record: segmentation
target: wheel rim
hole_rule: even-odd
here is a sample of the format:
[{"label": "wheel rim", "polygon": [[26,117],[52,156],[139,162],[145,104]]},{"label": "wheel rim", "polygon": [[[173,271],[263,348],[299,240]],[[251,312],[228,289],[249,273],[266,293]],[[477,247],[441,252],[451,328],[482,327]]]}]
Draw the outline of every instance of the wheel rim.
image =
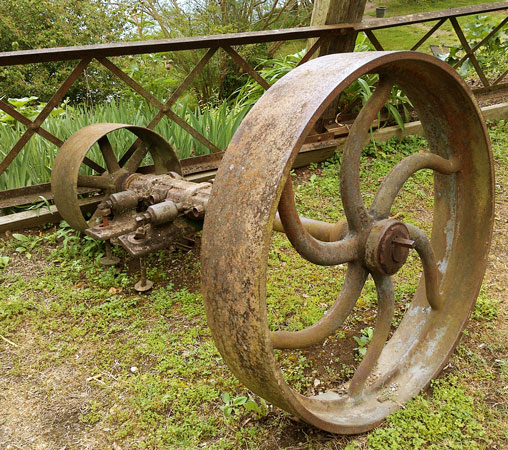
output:
[{"label": "wheel rim", "polygon": [[[219,350],[238,379],[257,394],[319,428],[338,433],[357,433],[370,429],[427,385],[440,371],[455,346],[478,293],[485,269],[493,222],[493,172],[488,137],[479,109],[463,82],[450,67],[430,56],[409,52],[374,52],[329,55],[302,65],[271,87],[246,117],[229,146],[216,178],[205,218],[202,253],[203,291],[208,322]],[[452,174],[436,174],[433,232],[430,240],[415,227],[406,227],[422,258],[435,267],[427,282],[422,278],[412,303],[399,327],[385,346],[383,338],[389,333],[382,320],[377,320],[375,335],[381,336],[363,358],[374,360],[360,365],[345,397],[330,393],[308,398],[296,392],[285,381],[272,352],[278,338],[268,330],[266,299],[266,265],[274,217],[281,198],[280,214],[285,228],[296,224],[289,219],[291,208],[286,182],[295,157],[306,136],[327,106],[351,82],[365,73],[380,73],[380,95],[373,95],[372,104],[384,104],[382,93],[383,78],[401,86],[413,103],[421,119],[432,154],[426,161],[405,161],[402,168],[397,169],[377,202],[380,211],[367,211],[358,200],[357,161],[363,143],[349,141],[341,169],[341,190],[350,233],[338,242],[310,244],[300,230],[287,236],[306,259],[318,258],[320,265],[351,261],[352,252],[357,252],[349,268],[351,291],[356,292],[365,280],[366,271],[376,272],[357,249],[367,242],[373,225],[386,217],[386,200],[407,172],[424,165]],[[380,305],[378,317],[390,317],[393,300],[393,290],[390,275],[374,273]],[[384,403],[378,400],[381,384],[372,383],[366,387],[365,367],[371,372],[374,368],[380,382],[399,385],[396,395]],[[432,309],[432,291],[437,299]],[[298,235],[304,243],[298,247]]]},{"label": "wheel rim", "polygon": [[[95,213],[88,222],[82,214],[78,200],[78,187],[87,187],[100,189],[106,197],[117,191],[121,180],[130,174],[136,172],[146,154],[150,153],[154,161],[154,169],[156,174],[162,174],[171,171],[181,174],[182,170],[177,156],[173,148],[162,136],[147,128],[122,124],[110,123],[91,124],[79,130],[66,140],[58,152],[53,166],[51,182],[55,203],[62,217],[76,230],[83,231],[93,225],[96,218]],[[139,144],[129,156],[124,163],[117,161],[107,135],[121,129],[126,129],[138,137]],[[98,143],[105,162],[105,168],[88,159],[86,155],[95,143]],[[82,164],[89,164],[100,175],[84,176],[79,174]]]}]

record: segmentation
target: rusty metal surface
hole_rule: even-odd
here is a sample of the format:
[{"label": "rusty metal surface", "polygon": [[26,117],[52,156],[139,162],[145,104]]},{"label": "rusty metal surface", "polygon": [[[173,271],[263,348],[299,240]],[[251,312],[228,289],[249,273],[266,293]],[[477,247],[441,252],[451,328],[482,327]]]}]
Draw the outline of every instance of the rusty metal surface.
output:
[{"label": "rusty metal surface", "polygon": [[[122,190],[122,182],[131,174],[135,173],[148,151],[154,160],[155,172],[161,174],[171,171],[181,174],[181,166],[173,149],[162,137],[153,131],[142,127],[121,124],[101,123],[87,126],[74,134],[63,144],[56,156],[52,173],[52,180],[51,184],[56,206],[64,219],[75,229],[83,231],[89,226],[82,213],[78,203],[78,189],[80,185],[80,181],[88,187],[92,185],[102,189],[107,198],[111,193]],[[126,128],[142,140],[142,145],[131,156],[124,167],[120,167],[113,154],[106,137],[109,133]],[[80,174],[80,169],[90,149],[97,142],[108,166],[104,168],[99,167],[101,173],[86,178]]]},{"label": "rusty metal surface", "polygon": [[[121,167],[114,157],[113,150],[107,136],[110,132],[127,128],[120,124],[101,124],[83,129],[72,136],[62,147],[56,166],[58,170],[54,173],[52,189],[55,193],[55,201],[61,213],[71,226],[98,240],[106,241],[109,249],[109,241],[121,244],[132,257],[141,257],[157,250],[175,245],[185,245],[183,238],[202,227],[199,222],[203,220],[212,186],[211,182],[194,182],[185,180],[180,173],[171,171],[172,168],[181,172],[181,168],[170,146],[152,131],[138,127],[126,127],[141,139],[141,143],[152,156],[156,162],[154,170],[161,174],[150,174],[132,173]],[[80,175],[76,170],[86,153],[95,142],[99,144],[108,170],[100,175]],[[93,186],[103,195],[103,199],[97,206],[88,223],[79,211],[79,200],[75,188],[76,184]],[[70,162],[70,176],[63,177],[63,168]],[[108,266],[113,258],[108,256],[104,260]],[[139,149],[131,156],[134,158]]]},{"label": "rusty metal surface", "polygon": [[[440,371],[455,346],[479,291],[486,264],[493,223],[493,168],[487,131],[477,104],[463,81],[449,66],[431,56],[409,52],[374,52],[330,55],[308,62],[291,72],[267,91],[243,121],[226,152],[216,178],[205,218],[202,251],[203,292],[208,322],[219,350],[237,378],[258,395],[319,428],[337,433],[358,433],[372,428],[426,386]],[[326,107],[354,80],[365,73],[380,73],[381,84],[353,126],[345,148],[341,169],[341,194],[347,221],[334,242],[326,242],[331,224],[307,224],[296,215],[288,174],[301,146]],[[303,396],[286,383],[273,353],[274,347],[299,348],[326,338],[347,315],[357,299],[368,272],[372,273],[378,293],[379,309],[374,335],[367,354],[344,393],[330,392],[311,397]],[[340,296],[331,309],[333,321],[326,315],[312,327],[292,333],[269,332],[266,299],[267,258],[273,224],[283,229],[302,256],[320,264],[348,261],[348,276]],[[360,156],[370,125],[394,83],[401,87],[412,101],[421,120],[430,149],[429,156],[407,158],[387,176],[373,209],[364,206],[359,187]],[[393,199],[409,175],[424,167],[433,169],[435,190],[432,234],[428,238],[420,229],[404,223],[407,233],[389,235],[390,226],[376,231],[376,224],[387,219]],[[386,258],[396,255],[398,245],[415,246],[423,262],[425,274],[399,327],[387,342],[393,309],[393,289],[391,276],[378,273],[366,259],[365,248],[370,236],[376,253]],[[385,385],[397,386],[390,399],[378,400]],[[280,222],[274,219],[279,208]]]}]

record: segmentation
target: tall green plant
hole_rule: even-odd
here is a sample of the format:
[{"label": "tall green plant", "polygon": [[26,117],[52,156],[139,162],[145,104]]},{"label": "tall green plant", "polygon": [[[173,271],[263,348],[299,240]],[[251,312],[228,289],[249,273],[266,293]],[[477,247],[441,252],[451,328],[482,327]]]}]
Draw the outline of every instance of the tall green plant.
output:
[{"label": "tall green plant", "polygon": [[[112,99],[108,102],[92,108],[83,105],[72,108],[65,104],[44,122],[43,127],[64,141],[78,130],[92,123],[112,122],[146,126],[157,112],[151,105],[134,97],[127,97],[123,99]],[[195,100],[187,96],[174,106],[172,110],[219,148],[225,149],[248,109],[223,102],[216,106],[191,107]],[[57,148],[39,135],[34,135],[8,168],[0,177],[0,190],[8,189],[49,182]],[[200,155],[209,153],[209,149],[172,121],[163,119],[154,129],[172,144],[180,158]],[[25,127],[6,115],[0,115],[0,161],[4,158],[8,152],[21,137],[25,131]],[[136,138],[129,131],[119,131],[111,135],[112,145],[119,158]],[[33,103],[34,99],[10,99],[10,103],[22,108],[27,116],[34,116],[42,106]],[[103,164],[102,155],[96,145],[88,156],[99,164]],[[145,162],[148,165],[151,161],[148,156]],[[91,173],[87,168],[83,173]]]},{"label": "tall green plant", "polygon": [[[370,97],[375,89],[379,77],[375,74],[368,74],[354,81],[342,92],[339,104],[340,114],[357,113]],[[261,61],[258,67],[258,72],[270,85],[274,83],[296,67],[306,52],[303,51],[277,59]],[[410,120],[409,112],[412,105],[410,101],[400,88],[394,86],[390,98],[385,106],[388,122],[394,122],[403,129],[404,123]],[[250,79],[232,95],[233,104],[250,109],[265,91],[255,80]],[[355,52],[370,51],[374,49],[363,32],[358,38],[355,47]]]}]

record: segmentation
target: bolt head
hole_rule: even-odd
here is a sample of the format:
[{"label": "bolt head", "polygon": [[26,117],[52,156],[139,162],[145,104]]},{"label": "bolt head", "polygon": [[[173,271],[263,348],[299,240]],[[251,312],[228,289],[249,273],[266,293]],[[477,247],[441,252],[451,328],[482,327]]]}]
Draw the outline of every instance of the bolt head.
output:
[{"label": "bolt head", "polygon": [[365,263],[367,267],[371,272],[385,275],[393,275],[403,266],[407,259],[409,252],[409,247],[397,244],[394,240],[410,240],[408,229],[403,223],[391,220],[382,220],[374,224],[366,241],[365,254]]}]

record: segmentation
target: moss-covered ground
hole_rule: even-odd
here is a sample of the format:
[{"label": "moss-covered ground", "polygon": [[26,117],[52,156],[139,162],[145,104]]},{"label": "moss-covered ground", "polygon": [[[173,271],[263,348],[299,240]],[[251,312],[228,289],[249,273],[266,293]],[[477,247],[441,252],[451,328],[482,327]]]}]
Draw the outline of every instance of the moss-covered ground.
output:
[{"label": "moss-covered ground", "polygon": [[[199,236],[195,249],[187,253],[161,251],[149,258],[149,278],[156,282],[153,291],[140,295],[134,290],[135,266],[124,257],[120,267],[106,269],[98,263],[103,251],[101,245],[62,226],[3,235],[0,240],[0,449],[349,449],[500,449],[508,447],[508,326],[508,120],[490,126],[496,170],[497,207],[493,243],[485,281],[477,305],[460,342],[443,372],[428,391],[412,400],[373,431],[357,436],[338,436],[319,431],[249,393],[229,371],[215,347],[206,323],[199,281]],[[269,258],[268,301],[270,327],[294,330],[314,323],[339,294],[344,267],[322,268],[300,259],[284,236],[275,232]],[[322,345],[303,351],[286,351],[276,353],[288,381],[303,393],[313,393],[343,384],[351,376],[367,344],[375,318],[376,297],[373,282],[368,282],[356,307],[342,329]],[[341,159],[339,154],[330,161],[293,173],[300,215],[332,221],[342,217],[338,177]],[[426,148],[422,138],[411,137],[402,142],[368,146],[362,159],[362,186],[366,203],[370,202],[385,174],[400,158]],[[432,209],[432,174],[424,170],[409,180],[391,212],[429,231]],[[413,255],[396,277],[396,314],[392,323],[397,326],[413,294],[422,267]]]}]

